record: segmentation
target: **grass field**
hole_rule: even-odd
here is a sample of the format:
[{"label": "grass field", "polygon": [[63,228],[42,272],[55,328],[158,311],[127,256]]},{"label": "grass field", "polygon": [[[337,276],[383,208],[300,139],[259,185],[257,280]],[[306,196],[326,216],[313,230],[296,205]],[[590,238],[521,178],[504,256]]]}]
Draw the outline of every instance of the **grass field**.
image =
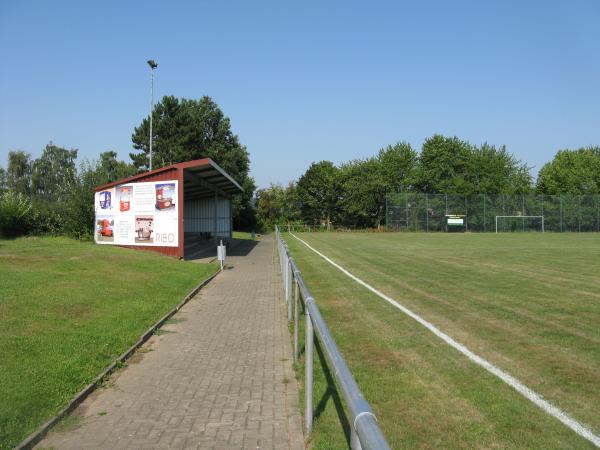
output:
[{"label": "grass field", "polygon": [[[302,239],[369,284],[403,304],[482,357],[511,374],[598,434],[600,423],[600,234],[524,234],[298,233]],[[538,408],[515,391],[439,339],[421,325],[352,280],[288,234],[287,243],[361,389],[369,401],[392,448],[590,448],[594,446]],[[322,370],[317,367],[315,392],[316,418],[313,439],[314,448],[347,448],[347,422],[339,416],[340,402]],[[297,375],[304,373],[301,363]]]},{"label": "grass field", "polygon": [[143,332],[178,303],[199,283],[215,271],[217,266],[182,262],[157,254],[80,242],[64,238],[24,238],[15,240],[0,240],[0,448],[12,448],[65,405],[73,396],[138,339]]}]

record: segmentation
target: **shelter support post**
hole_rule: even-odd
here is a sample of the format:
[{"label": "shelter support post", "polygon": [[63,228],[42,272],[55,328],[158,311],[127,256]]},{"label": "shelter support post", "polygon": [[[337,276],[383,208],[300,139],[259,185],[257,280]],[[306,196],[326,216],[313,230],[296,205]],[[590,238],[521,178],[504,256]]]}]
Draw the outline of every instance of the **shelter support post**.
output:
[{"label": "shelter support post", "polygon": [[217,232],[217,215],[218,207],[217,209],[218,197],[218,192],[215,191],[214,199],[213,216],[214,214],[213,221],[213,228],[214,232],[213,233],[215,244],[218,243]]}]

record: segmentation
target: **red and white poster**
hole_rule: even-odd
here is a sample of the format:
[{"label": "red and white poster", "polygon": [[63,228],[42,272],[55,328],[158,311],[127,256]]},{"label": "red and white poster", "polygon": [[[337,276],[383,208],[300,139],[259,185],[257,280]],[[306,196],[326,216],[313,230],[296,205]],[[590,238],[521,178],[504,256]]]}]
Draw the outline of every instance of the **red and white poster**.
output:
[{"label": "red and white poster", "polygon": [[178,247],[178,181],[173,179],[168,181],[133,183],[120,185],[95,193],[95,229],[94,238],[96,243],[103,244]]}]

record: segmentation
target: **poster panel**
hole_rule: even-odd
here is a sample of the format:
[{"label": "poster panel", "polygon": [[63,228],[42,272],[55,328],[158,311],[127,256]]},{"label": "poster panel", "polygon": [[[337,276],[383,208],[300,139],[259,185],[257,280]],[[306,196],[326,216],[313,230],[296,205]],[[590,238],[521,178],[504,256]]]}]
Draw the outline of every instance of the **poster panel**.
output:
[{"label": "poster panel", "polygon": [[132,183],[120,185],[95,193],[95,229],[94,236],[95,242],[100,244],[178,247],[178,181],[173,179],[168,181]]}]

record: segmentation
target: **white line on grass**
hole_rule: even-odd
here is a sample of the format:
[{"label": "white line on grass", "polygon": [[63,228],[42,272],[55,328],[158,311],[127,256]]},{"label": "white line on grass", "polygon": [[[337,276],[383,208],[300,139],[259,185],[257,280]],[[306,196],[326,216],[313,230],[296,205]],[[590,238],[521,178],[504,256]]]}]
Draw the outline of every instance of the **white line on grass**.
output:
[{"label": "white line on grass", "polygon": [[471,351],[465,346],[458,342],[412,311],[388,296],[384,294],[351,273],[322,253],[294,234],[290,232],[293,237],[352,279],[414,319],[448,344],[466,356],[471,360],[499,378],[550,415],[554,417],[573,430],[575,433],[593,443],[596,447],[600,447],[600,437],[596,435],[589,429],[574,419],[557,407],[545,400],[540,395],[506,372]]}]

